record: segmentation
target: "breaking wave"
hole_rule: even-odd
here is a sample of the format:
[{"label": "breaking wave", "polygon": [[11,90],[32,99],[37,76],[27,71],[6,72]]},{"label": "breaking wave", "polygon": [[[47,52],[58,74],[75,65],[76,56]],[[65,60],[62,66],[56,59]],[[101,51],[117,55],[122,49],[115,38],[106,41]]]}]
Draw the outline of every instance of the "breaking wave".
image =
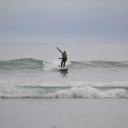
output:
[{"label": "breaking wave", "polygon": [[112,87],[101,89],[96,87],[86,86],[73,86],[75,87],[67,86],[62,86],[64,87],[56,86],[14,86],[8,87],[4,86],[0,86],[0,98],[128,98],[128,87],[123,87],[117,88],[119,87],[110,88]]},{"label": "breaking wave", "polygon": [[[23,59],[7,60],[0,60],[0,73],[13,71],[20,71],[25,72],[29,71],[30,72],[34,72],[36,71],[41,72],[45,70],[53,70],[58,68],[59,66],[60,68],[60,62],[59,60],[49,61],[41,60],[30,58],[21,58]],[[126,61],[120,61],[122,62],[114,61],[71,61],[66,63],[66,67],[72,70],[76,69],[76,70],[88,68],[118,68],[118,69],[121,68],[121,69],[123,68],[128,69],[128,62]]]}]

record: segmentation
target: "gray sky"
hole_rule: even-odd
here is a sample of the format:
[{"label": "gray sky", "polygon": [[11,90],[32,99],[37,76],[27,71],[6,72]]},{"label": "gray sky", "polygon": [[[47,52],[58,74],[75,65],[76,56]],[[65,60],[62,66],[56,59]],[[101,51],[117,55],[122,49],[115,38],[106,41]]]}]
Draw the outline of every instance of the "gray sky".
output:
[{"label": "gray sky", "polygon": [[0,0],[0,43],[127,43],[128,41],[128,0]]}]

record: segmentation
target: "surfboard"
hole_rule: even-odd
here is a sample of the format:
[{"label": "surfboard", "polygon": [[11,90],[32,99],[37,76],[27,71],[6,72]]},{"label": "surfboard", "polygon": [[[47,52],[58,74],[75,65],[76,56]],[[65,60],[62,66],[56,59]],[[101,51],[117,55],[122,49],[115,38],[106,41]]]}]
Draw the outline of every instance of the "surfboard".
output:
[{"label": "surfboard", "polygon": [[58,69],[59,71],[66,72],[69,70],[67,69],[63,68],[65,69]]}]

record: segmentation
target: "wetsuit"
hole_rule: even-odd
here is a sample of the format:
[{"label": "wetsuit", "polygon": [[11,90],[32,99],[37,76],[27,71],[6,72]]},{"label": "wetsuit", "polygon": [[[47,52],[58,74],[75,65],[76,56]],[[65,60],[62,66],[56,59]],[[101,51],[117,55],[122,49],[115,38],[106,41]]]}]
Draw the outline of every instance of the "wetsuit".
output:
[{"label": "wetsuit", "polygon": [[65,66],[65,64],[67,60],[67,54],[66,54],[59,49],[57,48],[61,53],[62,54],[62,58],[58,58],[61,59],[62,59],[61,64],[61,69],[63,64],[63,69]]}]

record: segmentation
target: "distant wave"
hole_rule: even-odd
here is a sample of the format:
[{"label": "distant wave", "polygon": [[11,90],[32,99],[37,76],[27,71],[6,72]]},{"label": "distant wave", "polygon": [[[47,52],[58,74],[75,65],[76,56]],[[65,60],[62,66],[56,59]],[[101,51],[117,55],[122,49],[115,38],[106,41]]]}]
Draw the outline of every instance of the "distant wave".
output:
[{"label": "distant wave", "polygon": [[48,86],[11,86],[13,87],[0,86],[0,98],[128,98],[128,88],[111,88],[110,86],[110,88],[106,90],[101,90],[103,89],[96,88],[89,86],[70,87],[66,87]]},{"label": "distant wave", "polygon": [[[0,72],[5,72],[14,71],[12,70],[17,71],[33,71],[37,70],[35,71],[52,70],[56,69],[60,66],[60,62],[59,60],[49,61],[41,60],[30,58],[21,58],[23,59],[6,60],[0,60]],[[87,68],[85,69],[90,68],[128,68],[128,62],[124,61],[119,61],[121,62],[117,61],[71,61],[66,63],[66,67],[70,69],[82,69]]]}]

